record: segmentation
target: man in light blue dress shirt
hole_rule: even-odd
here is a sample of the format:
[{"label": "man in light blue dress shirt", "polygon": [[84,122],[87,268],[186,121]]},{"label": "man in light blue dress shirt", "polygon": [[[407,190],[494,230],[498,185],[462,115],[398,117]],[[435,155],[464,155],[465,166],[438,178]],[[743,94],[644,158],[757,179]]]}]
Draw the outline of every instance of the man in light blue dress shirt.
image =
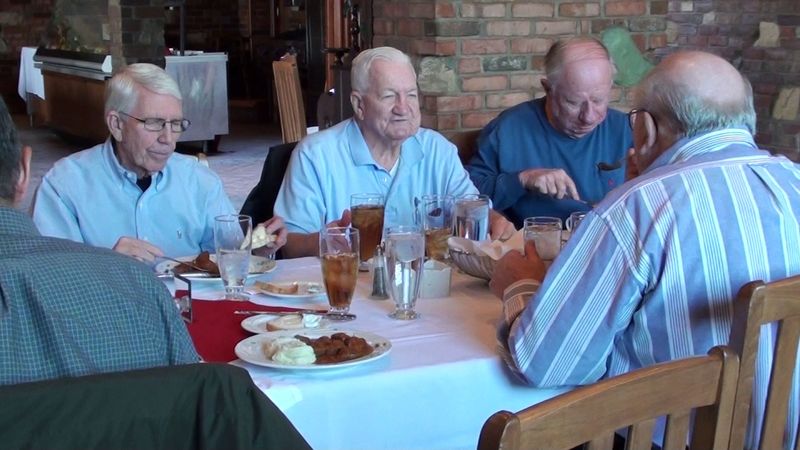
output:
[{"label": "man in light blue dress shirt", "polygon": [[[177,84],[163,69],[151,64],[131,64],[116,74],[109,82],[105,107],[105,121],[111,135],[106,142],[62,159],[44,176],[34,201],[33,219],[42,234],[108,248],[149,263],[164,255],[174,257],[196,255],[202,251],[214,251],[213,224],[214,216],[235,213],[219,177],[192,157],[174,153],[177,138],[191,123],[183,116],[181,92]],[[286,232],[282,219],[277,217],[265,222],[268,233],[278,235],[275,249],[284,244]]]},{"label": "man in light blue dress shirt", "polygon": [[[456,147],[440,134],[432,130],[420,128],[419,96],[414,69],[407,55],[392,47],[381,47],[363,51],[353,60],[351,101],[355,116],[331,128],[309,136],[299,143],[293,154],[275,205],[275,214],[285,217],[289,234],[284,256],[318,255],[318,230],[330,223],[345,226],[350,223],[350,195],[360,193],[379,193],[385,196],[385,227],[414,223],[414,199],[427,194],[447,194],[455,196],[478,193],[460,162]],[[513,225],[493,210],[490,215],[490,233],[493,238],[508,238],[515,231]]]},{"label": "man in light blue dress shirt", "polygon": [[[703,52],[680,52],[666,58],[638,86],[630,116],[635,148],[633,161],[644,173],[613,191],[588,214],[547,273],[531,246],[526,257],[513,252],[500,261],[490,285],[495,293],[504,296],[504,321],[499,334],[509,351],[511,366],[530,384],[543,387],[585,384],[660,362],[706,353],[713,346],[729,342],[734,300],[740,287],[753,280],[772,281],[800,274],[800,167],[784,157],[776,157],[758,149],[752,137],[756,121],[751,87],[733,66],[719,57]],[[754,448],[761,422],[774,343],[771,332],[762,332],[756,364],[748,448]],[[798,427],[800,368],[795,369],[787,425],[789,430]],[[786,434],[785,448],[793,448],[795,432]],[[512,281],[532,275],[535,280]]]}]

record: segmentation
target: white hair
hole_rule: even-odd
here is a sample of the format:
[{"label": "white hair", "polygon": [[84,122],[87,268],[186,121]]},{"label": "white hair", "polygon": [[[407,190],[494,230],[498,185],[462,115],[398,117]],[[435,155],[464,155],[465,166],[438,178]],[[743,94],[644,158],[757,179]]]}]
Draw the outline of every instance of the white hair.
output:
[{"label": "white hair", "polygon": [[366,92],[369,88],[369,73],[371,66],[374,61],[379,59],[394,62],[408,64],[416,79],[416,73],[409,57],[401,51],[392,47],[379,47],[365,50],[355,57],[352,63],[351,74],[351,89],[355,92]]},{"label": "white hair", "polygon": [[182,96],[178,84],[165,70],[155,65],[147,63],[135,63],[127,66],[113,76],[109,82],[106,91],[105,114],[112,110],[128,112],[135,108],[138,101],[139,93],[137,86],[161,95],[168,95],[182,101]]}]

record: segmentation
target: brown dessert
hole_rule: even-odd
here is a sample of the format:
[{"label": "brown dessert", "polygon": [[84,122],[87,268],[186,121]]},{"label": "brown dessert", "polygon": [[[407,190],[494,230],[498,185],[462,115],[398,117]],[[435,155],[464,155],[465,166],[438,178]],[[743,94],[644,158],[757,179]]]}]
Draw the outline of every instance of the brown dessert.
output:
[{"label": "brown dessert", "polygon": [[[207,271],[212,276],[219,276],[220,274],[218,266],[210,258],[209,252],[205,251],[199,254],[194,260],[190,261],[191,264]],[[175,266],[172,270],[173,274],[179,274],[197,272],[197,269],[188,264],[183,263]]]}]

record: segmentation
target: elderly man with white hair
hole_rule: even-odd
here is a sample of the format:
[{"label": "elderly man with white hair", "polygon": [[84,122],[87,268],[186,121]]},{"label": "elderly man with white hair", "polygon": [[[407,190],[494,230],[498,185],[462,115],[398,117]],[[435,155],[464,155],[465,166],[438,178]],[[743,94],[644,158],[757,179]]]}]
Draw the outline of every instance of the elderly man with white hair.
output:
[{"label": "elderly man with white hair", "polygon": [[[353,61],[351,76],[352,93],[351,100],[355,116],[321,132],[306,137],[294,151],[275,206],[275,214],[285,217],[289,234],[284,252],[286,256],[316,255],[318,251],[317,233],[329,222],[347,226],[350,221],[350,196],[359,193],[379,193],[385,196],[385,226],[408,224],[413,218],[414,199],[430,194],[447,194],[455,196],[478,193],[460,162],[456,147],[436,131],[420,128],[419,93],[414,69],[407,55],[392,47],[381,47],[363,51]],[[514,231],[513,225],[502,216],[492,211],[490,217],[490,232],[493,238],[508,238]]]},{"label": "elderly man with white hair", "polygon": [[[164,255],[173,257],[195,255],[202,251],[214,251],[213,225],[215,216],[236,213],[218,176],[194,158],[174,153],[178,138],[191,124],[182,111],[182,96],[178,85],[162,68],[151,64],[141,63],[127,66],[113,76],[106,87],[105,120],[111,136],[104,143],[62,159],[44,176],[35,198],[33,218],[42,234],[108,248],[149,263]],[[275,249],[284,243],[286,232],[281,218],[274,218],[264,223],[267,231],[279,235]]]}]

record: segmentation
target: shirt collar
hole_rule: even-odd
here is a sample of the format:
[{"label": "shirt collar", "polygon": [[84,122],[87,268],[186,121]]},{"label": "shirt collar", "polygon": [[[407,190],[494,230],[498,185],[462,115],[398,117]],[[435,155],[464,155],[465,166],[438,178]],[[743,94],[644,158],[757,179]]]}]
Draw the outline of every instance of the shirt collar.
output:
[{"label": "shirt collar", "polygon": [[[349,119],[352,121],[348,125],[346,133],[350,149],[351,158],[356,166],[367,165],[372,165],[382,169],[375,161],[368,147],[355,119]],[[418,135],[419,132],[405,140],[402,145],[400,159],[404,161],[404,164],[414,164],[423,158],[422,146]]]},{"label": "shirt collar", "polygon": [[754,150],[758,148],[754,141],[751,133],[745,129],[739,128],[728,128],[704,133],[691,137],[685,137],[680,139],[654,161],[643,173],[647,173],[660,167],[670,164],[674,164],[686,161],[694,157],[707,154],[721,150],[734,143],[751,146]]},{"label": "shirt collar", "polygon": [[[103,155],[112,172],[121,186],[125,186],[127,184],[131,184],[137,187],[136,182],[138,177],[136,173],[125,168],[121,165],[114,151],[115,143],[110,137],[103,145]],[[151,174],[152,179],[151,187],[160,190],[163,186],[165,176],[164,172],[167,171],[169,161],[161,171]]]}]

